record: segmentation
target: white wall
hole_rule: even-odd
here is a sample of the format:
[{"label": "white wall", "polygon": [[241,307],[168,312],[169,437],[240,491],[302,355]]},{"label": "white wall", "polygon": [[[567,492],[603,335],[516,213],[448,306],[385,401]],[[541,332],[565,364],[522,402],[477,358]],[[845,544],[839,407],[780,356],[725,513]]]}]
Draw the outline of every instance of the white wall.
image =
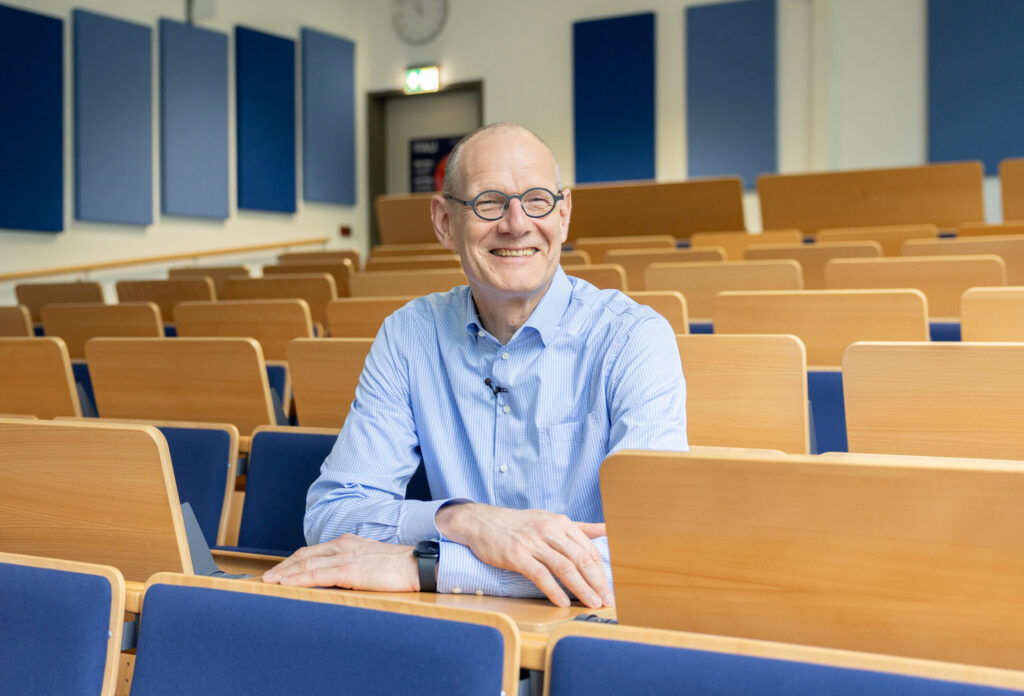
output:
[{"label": "white wall", "polygon": [[[58,234],[0,230],[0,273],[157,255],[216,249],[328,236],[332,247],[366,245],[365,86],[369,78],[367,3],[360,0],[304,0],[288,3],[272,0],[215,0],[213,18],[197,21],[196,25],[230,34],[236,24],[298,40],[300,28],[309,27],[345,37],[356,43],[357,205],[341,206],[301,201],[301,162],[297,162],[298,201],[296,214],[287,215],[238,210],[235,170],[234,77],[233,40],[229,40],[229,187],[230,217],[224,222],[160,215],[159,190],[159,96],[158,92],[157,21],[160,17],[184,21],[185,0],[4,0],[7,4],[65,19],[65,230]],[[78,222],[74,218],[73,150],[71,24],[71,8],[79,8],[145,24],[153,29],[153,135],[154,223],[146,227]],[[126,269],[98,274],[100,278],[152,275],[157,271],[152,267]],[[0,304],[13,301],[13,283],[1,283]],[[240,257],[207,259],[204,264],[235,263]],[[350,226],[354,236],[343,240],[338,233],[340,225]],[[296,140],[297,160],[301,150],[301,139]],[[301,130],[301,111],[296,120]],[[108,293],[108,301],[116,300]]]}]

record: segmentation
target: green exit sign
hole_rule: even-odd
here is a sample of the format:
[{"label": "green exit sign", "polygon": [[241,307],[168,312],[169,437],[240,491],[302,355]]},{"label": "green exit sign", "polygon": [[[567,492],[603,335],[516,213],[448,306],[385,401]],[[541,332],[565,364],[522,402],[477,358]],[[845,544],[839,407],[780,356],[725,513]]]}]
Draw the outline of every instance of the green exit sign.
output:
[{"label": "green exit sign", "polygon": [[406,69],[403,85],[405,94],[410,94],[436,92],[439,90],[439,67],[435,65],[431,66],[420,66]]}]

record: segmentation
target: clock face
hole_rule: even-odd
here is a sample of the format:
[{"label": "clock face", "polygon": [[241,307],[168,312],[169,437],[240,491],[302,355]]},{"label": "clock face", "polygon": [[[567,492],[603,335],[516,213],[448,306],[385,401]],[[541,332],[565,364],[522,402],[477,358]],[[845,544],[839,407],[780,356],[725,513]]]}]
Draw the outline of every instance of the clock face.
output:
[{"label": "clock face", "polygon": [[423,44],[432,40],[440,33],[446,22],[448,11],[448,0],[393,0],[392,15],[392,25],[397,35],[405,42],[411,44]]}]

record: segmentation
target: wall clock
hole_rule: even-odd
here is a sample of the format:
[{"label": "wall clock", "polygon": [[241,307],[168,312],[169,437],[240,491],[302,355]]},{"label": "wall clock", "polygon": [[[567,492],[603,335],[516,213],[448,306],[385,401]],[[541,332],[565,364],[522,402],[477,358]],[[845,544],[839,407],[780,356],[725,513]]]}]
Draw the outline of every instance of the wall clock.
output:
[{"label": "wall clock", "polygon": [[393,0],[392,9],[392,25],[398,37],[406,43],[414,45],[424,44],[434,39],[442,30],[446,22],[448,14],[448,0]]}]

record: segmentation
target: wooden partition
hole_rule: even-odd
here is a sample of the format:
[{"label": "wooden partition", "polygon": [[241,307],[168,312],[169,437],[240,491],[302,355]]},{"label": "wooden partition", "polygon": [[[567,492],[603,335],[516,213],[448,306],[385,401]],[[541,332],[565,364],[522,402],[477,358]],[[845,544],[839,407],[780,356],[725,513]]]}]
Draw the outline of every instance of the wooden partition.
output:
[{"label": "wooden partition", "polygon": [[278,261],[283,264],[316,262],[337,263],[347,259],[351,262],[354,270],[361,270],[361,256],[358,249],[336,249],[329,250],[302,252],[288,252],[278,255]]},{"label": "wooden partition", "polygon": [[567,251],[563,249],[560,253],[560,263],[563,265],[587,265],[593,262],[589,252],[578,250]]},{"label": "wooden partition", "polygon": [[[631,291],[645,290],[644,275],[647,267],[654,263],[669,263],[715,261],[725,261],[725,251],[720,247],[705,246],[700,248],[651,250],[647,249],[615,249],[607,251],[605,255],[605,262],[622,266],[625,271],[627,284]],[[563,265],[567,262],[563,251]]]},{"label": "wooden partition", "polygon": [[274,274],[260,278],[230,278],[226,286],[226,293],[223,299],[234,300],[273,299],[302,299],[308,304],[313,321],[325,327],[327,323],[327,304],[338,297],[334,277],[327,273]]},{"label": "wooden partition", "polygon": [[427,270],[414,272],[396,271],[384,271],[362,272],[354,274],[350,280],[351,297],[375,297],[400,295],[419,296],[437,292],[444,292],[454,287],[467,284],[465,274],[460,270],[450,269],[448,270]]},{"label": "wooden partition", "polygon": [[352,274],[356,271],[350,259],[343,259],[339,261],[292,261],[275,265],[265,265],[262,270],[264,276],[307,274],[318,274],[325,273],[330,275],[334,280],[337,296],[344,297],[349,295],[349,280]]},{"label": "wooden partition", "polygon": [[82,416],[79,399],[71,369],[70,358],[64,341],[56,337],[31,337],[27,338],[0,338],[0,413],[8,414],[29,415],[46,419],[62,416]]},{"label": "wooden partition", "polygon": [[341,428],[349,412],[366,358],[373,341],[368,338],[333,338],[313,340],[298,339],[290,343],[288,349],[288,359],[291,371],[296,410],[300,426]]},{"label": "wooden partition", "polygon": [[144,337],[157,338],[165,336],[160,310],[154,302],[125,302],[114,305],[96,304],[58,304],[45,306],[42,314],[44,331],[47,336],[57,336],[64,340],[71,359],[84,359],[84,344],[94,337]]},{"label": "wooden partition", "polygon": [[0,306],[0,337],[31,337],[34,335],[31,315],[27,307],[19,304],[11,306]]},{"label": "wooden partition", "polygon": [[663,316],[670,323],[675,334],[689,334],[688,314],[686,301],[681,293],[674,291],[631,291],[627,293],[637,303],[649,306]]},{"label": "wooden partition", "polygon": [[382,244],[394,244],[427,243],[436,241],[430,215],[430,203],[433,193],[399,194],[378,196],[375,202],[379,237]]},{"label": "wooden partition", "polygon": [[601,485],[620,623],[928,659],[1019,670],[1024,668],[1024,603],[1018,581],[1024,571],[1024,517],[1018,513],[1024,490],[1024,467],[1021,463],[944,460],[903,462],[850,455],[832,461],[821,457],[754,454],[706,456],[648,452],[620,452],[609,457],[601,468]]},{"label": "wooden partition", "polygon": [[160,280],[126,280],[116,282],[116,288],[119,302],[151,302],[157,305],[165,322],[169,322],[174,315],[174,306],[180,301],[212,301],[218,299],[212,279],[208,276],[197,277]]},{"label": "wooden partition", "polygon": [[372,257],[367,262],[365,271],[415,271],[437,269],[461,269],[461,262],[459,256],[451,253],[446,254],[430,255],[396,256]]},{"label": "wooden partition", "polygon": [[1024,409],[1024,343],[877,343],[865,342],[852,345],[844,355],[842,368],[849,448],[851,452],[1018,459],[1024,460],[1024,429],[1020,425]]},{"label": "wooden partition", "polygon": [[173,280],[187,278],[200,278],[204,276],[208,277],[213,281],[216,297],[222,297],[227,279],[233,276],[251,276],[248,265],[223,265],[221,266],[188,266],[168,269],[168,277]]},{"label": "wooden partition", "polygon": [[806,347],[808,367],[813,368],[839,368],[845,348],[857,341],[929,341],[929,331],[926,299],[919,290],[903,290],[847,290],[724,292],[714,297],[712,317],[716,334],[790,334],[799,337]]},{"label": "wooden partition", "polygon": [[824,228],[931,223],[943,229],[955,229],[964,222],[979,222],[985,219],[982,185],[983,169],[980,162],[972,161],[897,168],[794,174],[769,174],[758,177],[758,189],[763,225],[766,229],[796,228],[812,234]]},{"label": "wooden partition", "polygon": [[688,238],[695,232],[709,230],[746,230],[742,201],[742,181],[737,177],[661,183],[645,182],[613,184],[583,184],[572,189],[572,217],[568,240],[573,241],[579,237],[603,237],[629,235],[670,235],[677,238]]},{"label": "wooden partition", "polygon": [[963,341],[1024,341],[1024,287],[987,287],[971,288],[964,292],[961,299],[961,332]]},{"label": "wooden partition", "polygon": [[27,307],[34,322],[38,323],[42,321],[42,307],[48,304],[65,303],[104,303],[103,287],[97,282],[78,281],[77,282],[39,283],[20,283],[15,286],[15,292],[18,303]]},{"label": "wooden partition", "polygon": [[154,573],[169,570],[191,573],[192,569],[168,447],[161,433],[152,426],[73,421],[0,420],[0,550],[115,566],[128,580],[143,582]]},{"label": "wooden partition", "polygon": [[824,271],[826,263],[833,258],[876,258],[881,256],[881,246],[872,240],[862,242],[819,242],[815,244],[777,244],[749,246],[743,253],[743,258],[747,260],[794,259],[801,265],[804,288],[808,290],[819,290],[825,288]]},{"label": "wooden partition", "polygon": [[374,338],[387,317],[412,300],[415,296],[382,296],[378,297],[352,298],[340,298],[332,301],[327,308],[328,320],[331,336],[335,338]]},{"label": "wooden partition", "polygon": [[776,449],[792,453],[807,453],[809,449],[809,432],[806,354],[802,342],[794,336],[778,335],[719,335],[695,334],[677,337],[687,389],[687,423],[688,441],[692,445]]},{"label": "wooden partition", "polygon": [[1001,188],[1002,208],[1002,216],[1005,221],[1024,221],[1024,159],[1006,159],[1001,162],[999,168]]},{"label": "wooden partition", "polygon": [[564,270],[567,275],[582,279],[601,289],[613,289],[623,291],[628,289],[625,271],[621,266],[613,264],[593,264],[581,266],[564,266]]},{"label": "wooden partition", "polygon": [[577,237],[573,242],[573,249],[583,251],[589,254],[591,258],[591,263],[597,264],[608,263],[605,259],[606,253],[613,250],[638,249],[652,250],[650,249],[672,250],[676,249],[676,240],[674,236],[665,234],[666,235],[621,235],[613,237]]},{"label": "wooden partition", "polygon": [[745,250],[752,245],[779,244],[801,244],[803,235],[799,230],[771,230],[758,233],[747,233],[742,231],[710,232],[697,232],[691,238],[691,248],[708,247],[718,247],[723,249],[725,253],[725,260],[738,261],[743,260]]},{"label": "wooden partition", "polygon": [[681,292],[686,299],[691,319],[707,320],[712,316],[712,302],[715,295],[725,290],[802,290],[802,271],[797,261],[785,259],[770,261],[740,261],[734,262],[658,263],[650,265],[645,272],[644,288],[648,290],[671,290]]},{"label": "wooden partition", "polygon": [[198,338],[134,339],[97,338],[89,341],[85,348],[99,415],[103,417],[202,422],[224,422],[234,424],[244,438],[257,426],[276,424],[263,354],[259,344],[252,338]]},{"label": "wooden partition", "polygon": [[449,249],[438,242],[435,235],[432,240],[419,243],[389,244],[382,244],[373,246],[370,253],[371,258],[376,258],[392,256],[436,255],[454,253]]},{"label": "wooden partition", "polygon": [[1005,263],[1007,285],[1024,285],[1024,234],[1020,235],[1006,235],[995,237],[969,237],[961,239],[923,240],[911,240],[904,243],[902,250],[902,256],[986,255],[993,254],[1002,258]]},{"label": "wooden partition", "polygon": [[1006,284],[1005,264],[1000,257],[992,255],[974,255],[970,256],[910,257],[870,259],[833,259],[827,263],[825,271],[826,289],[880,289],[915,288],[922,291],[927,298],[930,320],[959,318],[961,294],[968,288],[978,286],[1002,286]]},{"label": "wooden partition", "polygon": [[308,304],[302,299],[281,299],[277,300],[230,300],[215,302],[186,302],[178,304],[174,315],[179,337],[250,337],[258,340],[266,360],[285,360],[288,343],[294,338],[313,338],[312,321]]},{"label": "wooden partition", "polygon": [[1024,221],[1016,222],[990,223],[965,223],[957,229],[957,237],[992,236],[1007,234],[1014,235],[1024,234]]},{"label": "wooden partition", "polygon": [[882,256],[900,256],[903,244],[908,240],[915,239],[935,239],[938,235],[938,228],[934,225],[910,225],[823,229],[818,232],[815,239],[820,243],[835,242],[873,241],[881,245]]}]

